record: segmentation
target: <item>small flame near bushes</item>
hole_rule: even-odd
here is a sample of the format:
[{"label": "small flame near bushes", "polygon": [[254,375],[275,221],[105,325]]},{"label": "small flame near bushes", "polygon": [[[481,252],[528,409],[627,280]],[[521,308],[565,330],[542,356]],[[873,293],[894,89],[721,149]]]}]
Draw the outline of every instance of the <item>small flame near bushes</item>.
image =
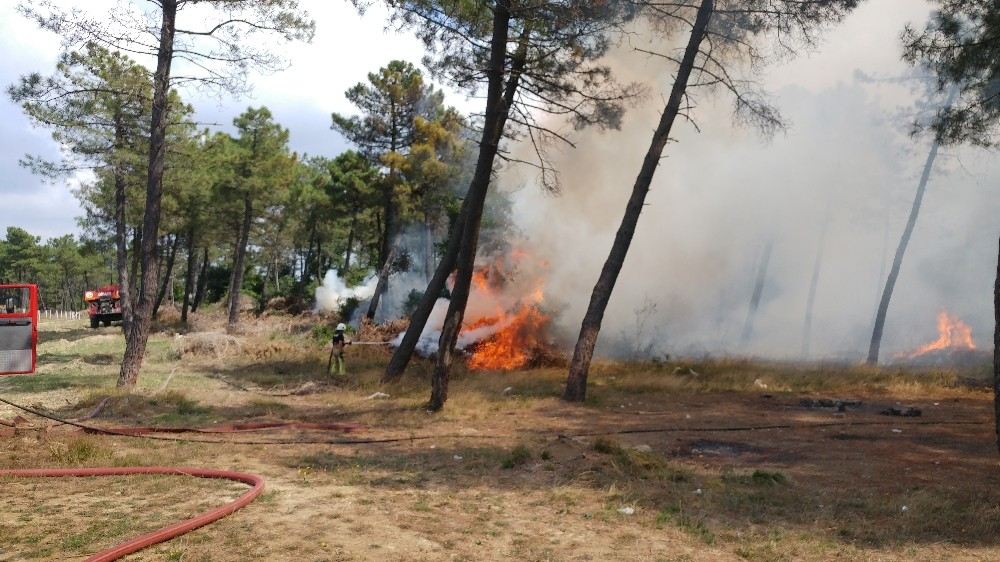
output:
[{"label": "small flame near bushes", "polygon": [[971,351],[977,349],[972,333],[971,328],[957,317],[944,310],[939,313],[937,320],[938,338],[934,341],[923,345],[911,352],[903,355],[908,358],[913,358],[937,351]]}]

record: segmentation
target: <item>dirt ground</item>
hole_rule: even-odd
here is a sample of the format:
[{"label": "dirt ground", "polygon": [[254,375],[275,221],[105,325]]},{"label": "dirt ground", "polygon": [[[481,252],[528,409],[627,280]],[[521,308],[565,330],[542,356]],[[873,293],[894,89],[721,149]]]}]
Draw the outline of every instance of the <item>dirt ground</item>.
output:
[{"label": "dirt ground", "polygon": [[[260,322],[241,336],[156,333],[139,387],[131,396],[113,391],[121,335],[113,329],[92,331],[63,322],[44,326],[39,375],[0,379],[0,397],[67,417],[86,417],[104,402],[92,425],[208,426],[223,422],[284,420],[359,423],[364,429],[351,434],[283,430],[227,435],[172,435],[200,443],[85,434],[0,405],[0,422],[26,417],[18,431],[0,425],[0,468],[154,465],[165,464],[234,469],[264,475],[268,491],[247,508],[219,522],[127,558],[131,560],[310,560],[646,560],[653,561],[1000,560],[1000,493],[991,396],[978,380],[984,373],[913,372],[821,366],[778,366],[736,361],[595,365],[587,405],[568,405],[557,400],[564,370],[555,368],[509,373],[458,373],[445,412],[425,413],[427,364],[417,364],[404,382],[384,388],[374,382],[387,355],[376,347],[351,349],[348,381],[332,381],[323,375],[325,352],[305,325]],[[231,499],[246,489],[238,484],[181,477],[147,476],[103,479],[0,479],[0,560],[74,560]],[[388,443],[241,445],[232,440],[338,440],[406,438]],[[919,417],[885,416],[884,409],[919,408]],[[391,396],[368,399],[377,390]]]}]

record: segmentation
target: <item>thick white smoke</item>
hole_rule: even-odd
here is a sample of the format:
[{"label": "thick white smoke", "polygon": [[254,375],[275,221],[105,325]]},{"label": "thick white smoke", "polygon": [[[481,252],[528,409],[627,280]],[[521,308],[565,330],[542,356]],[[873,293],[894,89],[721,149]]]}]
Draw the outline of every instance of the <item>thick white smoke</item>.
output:
[{"label": "thick white smoke", "polygon": [[[908,71],[899,58],[898,30],[908,21],[922,23],[927,8],[892,0],[901,16],[880,20],[872,3],[862,8],[825,40],[819,52],[772,68],[762,81],[792,126],[769,142],[732,124],[732,101],[723,93],[697,95],[694,114],[700,131],[679,118],[657,174],[601,330],[599,352],[616,355],[647,347],[652,355],[744,354],[793,359],[801,353],[807,293],[821,239],[824,243],[810,347],[813,358],[860,358],[866,353],[878,298],[913,197],[930,141],[907,135],[913,108],[923,100],[915,87],[865,80],[862,75],[899,76]],[[565,350],[571,350],[594,285],[609,250],[672,79],[672,69],[631,50],[630,43],[609,57],[618,77],[648,83],[652,96],[628,112],[622,131],[576,133],[565,126],[578,148],[554,151],[553,165],[562,173],[562,195],[542,193],[530,168],[505,168],[499,182],[515,199],[514,216],[537,257],[552,263],[546,286],[546,302],[566,307],[557,318]],[[883,343],[884,359],[934,339],[939,310],[947,309],[972,326],[977,343],[985,344],[992,325],[991,288],[996,262],[997,219],[1000,203],[993,186],[1000,182],[1000,159],[970,148],[949,148],[939,157],[891,304]],[[742,337],[762,251],[770,243],[773,249],[751,338]],[[520,146],[517,157],[532,158],[532,147]],[[878,32],[864,28],[878,21]],[[877,11],[889,13],[883,1]]]},{"label": "thick white smoke", "polygon": [[[431,355],[437,351],[442,328],[449,304],[448,299],[438,299],[426,323],[416,347],[417,354],[425,357]],[[405,332],[399,334],[392,343],[392,347],[399,347],[405,334]],[[464,349],[464,345],[459,347]]]},{"label": "thick white smoke", "polygon": [[[426,357],[432,355],[437,352],[442,328],[449,304],[448,299],[438,299],[417,343],[416,350],[417,354]],[[487,339],[505,328],[513,321],[514,317],[510,315],[499,322],[468,330],[463,330],[460,334],[456,344],[457,348],[463,350],[474,344]],[[474,311],[478,302],[483,302],[472,296],[469,303],[469,312],[472,318],[476,318]],[[400,334],[390,343],[394,348],[399,346],[406,332]]]},{"label": "thick white smoke", "polygon": [[374,295],[377,278],[373,277],[368,279],[364,284],[356,287],[347,287],[342,279],[338,276],[336,271],[331,270],[326,273],[322,284],[315,289],[316,309],[321,312],[338,312],[347,299],[354,298],[360,301],[368,300]]}]

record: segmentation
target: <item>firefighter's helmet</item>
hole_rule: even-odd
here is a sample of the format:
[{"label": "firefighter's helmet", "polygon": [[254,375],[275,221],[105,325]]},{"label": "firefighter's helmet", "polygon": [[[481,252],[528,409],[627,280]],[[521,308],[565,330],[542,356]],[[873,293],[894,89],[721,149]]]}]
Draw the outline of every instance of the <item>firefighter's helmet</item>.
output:
[{"label": "firefighter's helmet", "polygon": [[341,332],[346,330],[346,325],[343,323],[339,323],[336,328],[336,331],[341,331]]}]

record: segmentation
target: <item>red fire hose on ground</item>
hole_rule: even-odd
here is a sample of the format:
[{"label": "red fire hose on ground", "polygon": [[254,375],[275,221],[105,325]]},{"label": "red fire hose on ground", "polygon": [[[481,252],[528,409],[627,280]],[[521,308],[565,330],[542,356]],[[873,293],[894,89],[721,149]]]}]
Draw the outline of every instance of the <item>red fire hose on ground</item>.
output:
[{"label": "red fire hose on ground", "polygon": [[140,467],[106,468],[54,469],[0,470],[0,477],[34,478],[43,477],[92,477],[137,475],[141,474],[183,476],[231,480],[252,485],[251,489],[232,502],[219,507],[192,518],[137,537],[86,558],[85,562],[110,562],[155,544],[161,543],[223,518],[251,503],[264,490],[264,479],[259,475],[222,470],[181,467]]},{"label": "red fire hose on ground", "polygon": [[[161,543],[223,518],[249,504],[264,490],[264,479],[257,475],[223,470],[177,467],[128,467],[122,468],[46,469],[0,470],[0,477],[76,477],[119,476],[141,474],[176,475],[233,480],[251,485],[252,489],[232,502],[193,518],[138,537],[87,558],[84,562],[109,562],[155,544]],[[222,424],[209,428],[100,428],[65,419],[0,398],[0,402],[23,411],[89,432],[148,439],[226,444],[272,445],[303,444],[373,444],[448,438],[468,439],[475,438],[493,439],[496,435],[414,435],[399,437],[335,440],[244,441],[206,441],[151,435],[151,433],[232,433],[289,428],[351,432],[363,426],[349,423],[267,422],[237,424]],[[760,431],[778,429],[810,429],[834,427],[875,426],[901,425],[897,422],[847,421],[812,423],[781,423],[775,424],[713,427],[673,427],[629,428],[612,431],[577,432],[565,436],[576,437],[674,432],[703,433]],[[906,423],[902,425],[983,425],[989,420],[926,420]],[[17,423],[2,423],[7,426],[17,428]],[[654,415],[662,412],[643,412]]]},{"label": "red fire hose on ground", "polygon": [[[16,469],[0,470],[0,478],[97,477],[139,475],[167,475],[232,480],[250,485],[251,489],[233,501],[195,517],[134,538],[88,557],[84,562],[110,562],[153,545],[164,542],[221,519],[248,505],[261,494],[264,488],[264,479],[258,475],[233,471],[188,467],[100,467],[72,469]],[[149,437],[153,433],[234,433],[258,431],[273,429],[295,429],[350,432],[360,429],[360,425],[348,423],[272,422],[261,422],[222,424],[206,428],[167,428],[147,427],[99,428],[59,418],[0,398],[0,402],[30,413],[90,432],[133,437]],[[17,430],[19,424],[0,421],[0,424]]]}]

